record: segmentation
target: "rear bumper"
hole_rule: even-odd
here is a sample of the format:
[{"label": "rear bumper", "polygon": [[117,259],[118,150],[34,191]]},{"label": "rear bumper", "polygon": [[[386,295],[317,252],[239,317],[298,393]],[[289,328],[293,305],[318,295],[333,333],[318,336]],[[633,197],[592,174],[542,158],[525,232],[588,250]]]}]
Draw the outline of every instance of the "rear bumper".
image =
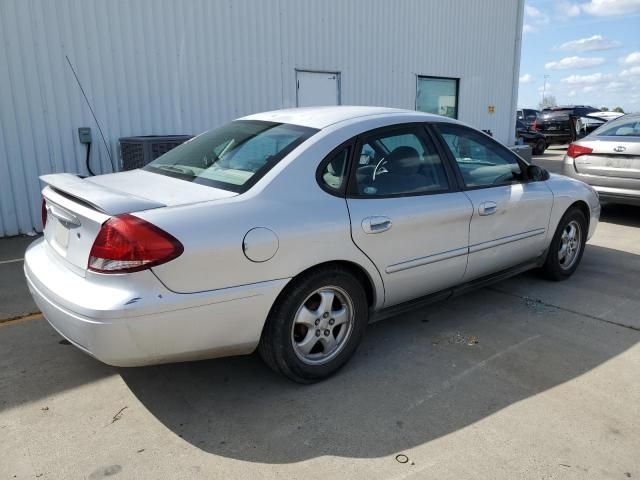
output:
[{"label": "rear bumper", "polygon": [[539,131],[545,138],[547,145],[559,144],[563,144],[571,142],[571,134],[568,132],[549,133],[545,131]]},{"label": "rear bumper", "polygon": [[592,186],[598,193],[601,200],[607,202],[631,205],[640,206],[640,191],[637,191],[597,186]]},{"label": "rear bumper", "polygon": [[52,256],[43,240],[34,243],[25,254],[25,275],[33,298],[47,320],[60,334],[82,350],[105,363],[117,366],[137,366],[248,353],[254,350],[259,340],[264,322],[273,303],[288,280],[278,280],[193,294],[177,294],[166,289],[150,270],[131,275],[103,275],[83,278],[67,268]]},{"label": "rear bumper", "polygon": [[593,187],[598,194],[601,201],[633,205],[640,205],[640,180],[588,174],[582,174],[576,171],[575,167],[571,158],[565,157],[563,164],[563,174],[581,181]]}]

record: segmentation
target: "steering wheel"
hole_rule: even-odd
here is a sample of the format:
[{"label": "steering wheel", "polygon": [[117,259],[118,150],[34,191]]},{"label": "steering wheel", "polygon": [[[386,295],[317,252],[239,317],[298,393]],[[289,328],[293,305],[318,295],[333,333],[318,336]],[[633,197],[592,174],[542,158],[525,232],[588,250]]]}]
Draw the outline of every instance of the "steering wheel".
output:
[{"label": "steering wheel", "polygon": [[386,173],[386,170],[382,170],[384,166],[382,162],[386,162],[386,157],[383,157],[376,165],[376,166],[373,172],[372,181],[375,181],[376,175],[379,173]]}]

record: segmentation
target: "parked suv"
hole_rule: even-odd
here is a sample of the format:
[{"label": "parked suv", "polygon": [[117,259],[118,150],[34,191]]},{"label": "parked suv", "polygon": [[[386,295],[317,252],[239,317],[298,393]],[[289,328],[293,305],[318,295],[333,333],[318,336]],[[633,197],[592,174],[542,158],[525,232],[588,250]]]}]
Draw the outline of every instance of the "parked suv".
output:
[{"label": "parked suv", "polygon": [[525,108],[517,110],[517,120],[523,122],[527,127],[531,127],[536,120],[540,113],[540,111],[533,109],[528,109]]},{"label": "parked suv", "polygon": [[591,113],[598,112],[599,109],[588,106],[578,105],[576,106],[567,106],[553,107],[542,111],[532,126],[533,129],[538,131],[545,136],[547,146],[555,144],[566,144],[576,140],[575,126],[574,128],[576,118],[584,117]]},{"label": "parked suv", "polygon": [[516,124],[516,138],[522,138],[523,142],[531,147],[533,155],[542,155],[546,148],[546,140],[544,135],[532,129],[523,122],[517,119]]}]

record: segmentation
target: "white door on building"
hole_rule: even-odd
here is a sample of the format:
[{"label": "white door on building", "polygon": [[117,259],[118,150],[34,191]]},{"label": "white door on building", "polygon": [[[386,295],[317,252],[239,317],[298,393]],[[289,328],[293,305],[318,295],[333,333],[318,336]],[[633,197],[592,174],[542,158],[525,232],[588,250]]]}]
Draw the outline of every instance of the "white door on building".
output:
[{"label": "white door on building", "polygon": [[297,99],[297,107],[321,106],[340,105],[339,77],[339,73],[300,71],[296,71]]}]

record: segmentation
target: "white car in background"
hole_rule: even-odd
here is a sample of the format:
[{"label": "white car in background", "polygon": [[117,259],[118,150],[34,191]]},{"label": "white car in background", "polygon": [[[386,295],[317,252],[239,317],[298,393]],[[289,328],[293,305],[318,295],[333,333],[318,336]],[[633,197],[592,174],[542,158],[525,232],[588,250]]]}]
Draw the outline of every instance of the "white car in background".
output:
[{"label": "white car in background", "polygon": [[344,365],[359,344],[369,320],[389,316],[538,266],[553,280],[568,278],[577,268],[587,240],[596,228],[601,207],[592,188],[577,180],[552,175],[526,162],[489,136],[453,119],[410,111],[368,107],[321,107],[275,111],[248,116],[200,135],[139,170],[85,178],[69,174],[44,175],[43,206],[44,237],[30,246],[25,257],[25,274],[34,299],[51,325],[73,344],[101,361],[118,366],[135,366],[249,353],[257,348],[267,364],[295,381],[312,382],[326,377]]}]

